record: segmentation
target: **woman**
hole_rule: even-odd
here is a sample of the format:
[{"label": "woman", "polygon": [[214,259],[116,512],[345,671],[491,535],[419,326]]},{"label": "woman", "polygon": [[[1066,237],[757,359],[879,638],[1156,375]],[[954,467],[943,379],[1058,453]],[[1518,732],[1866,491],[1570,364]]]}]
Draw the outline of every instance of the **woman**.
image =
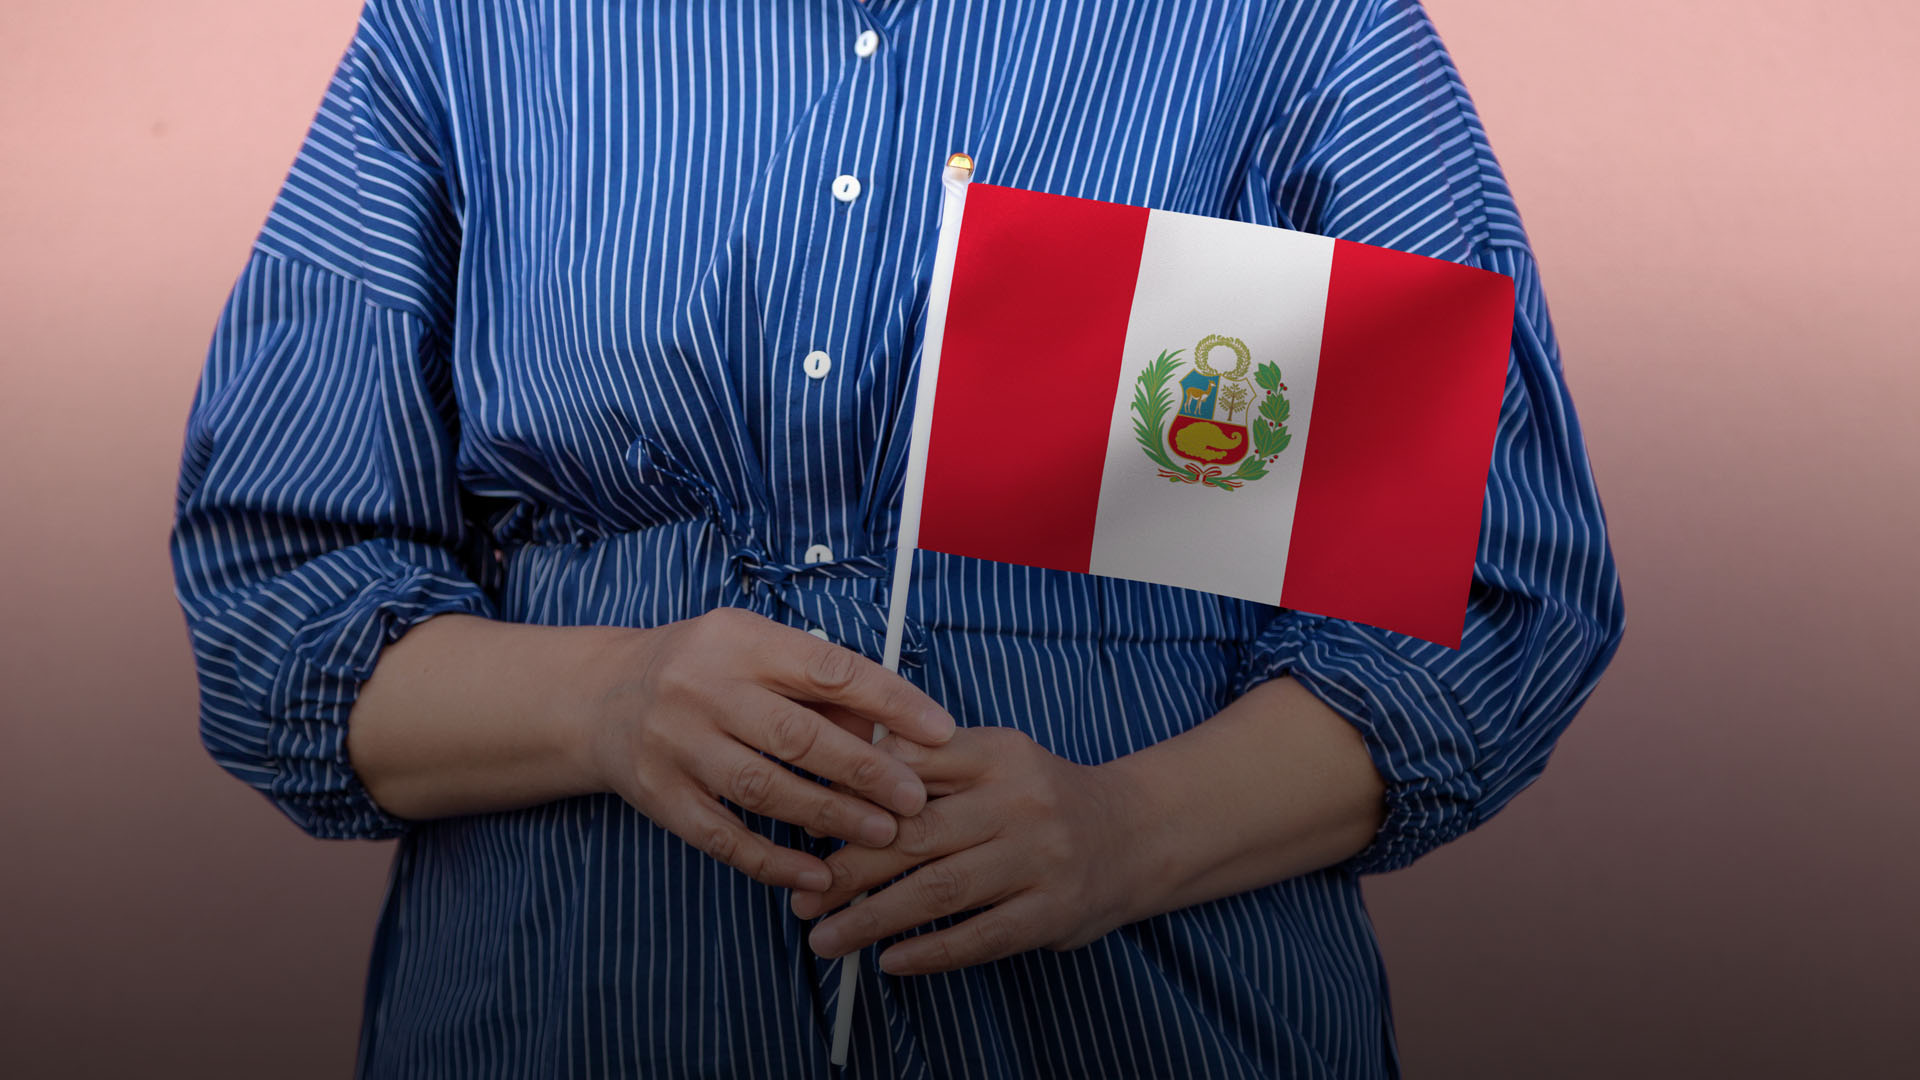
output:
[{"label": "woman", "polygon": [[[857,1076],[1388,1076],[1396,1072],[1386,984],[1356,877],[1401,866],[1486,819],[1532,779],[1618,643],[1622,613],[1601,516],[1523,231],[1464,90],[1415,0],[1334,0],[1306,5],[919,2],[643,5],[373,0],[220,322],[188,425],[173,553],[202,683],[202,735],[214,756],[316,836],[400,838],[369,981],[359,1069],[364,1076],[825,1075],[839,956],[867,946],[848,1071]],[[1515,278],[1519,308],[1465,640],[1458,653],[1348,623],[1196,593],[922,553],[916,566],[903,679],[876,666],[944,156],[957,148],[1000,184],[1281,225],[1474,264]],[[819,921],[867,887],[873,898]]]}]

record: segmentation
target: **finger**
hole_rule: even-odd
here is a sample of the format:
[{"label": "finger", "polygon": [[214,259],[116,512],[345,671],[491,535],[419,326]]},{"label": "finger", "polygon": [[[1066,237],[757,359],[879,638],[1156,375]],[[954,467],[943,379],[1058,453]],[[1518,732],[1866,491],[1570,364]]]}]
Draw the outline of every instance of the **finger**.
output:
[{"label": "finger", "polygon": [[[828,785],[831,790],[842,793],[851,794],[850,790],[844,784],[837,782],[833,782]],[[819,832],[809,827],[807,831],[809,835],[817,839],[823,838],[825,834]]]},{"label": "finger", "polygon": [[857,896],[886,883],[924,861],[901,853],[891,847],[878,849],[849,846],[831,854],[825,862],[831,877],[831,886],[817,890],[795,890],[790,898],[790,909],[796,917],[803,919],[817,918],[847,903]]},{"label": "finger", "polygon": [[811,705],[816,711],[830,722],[857,738],[869,744],[874,742],[873,736],[876,726],[873,720],[838,705],[828,702],[816,702]]},{"label": "finger", "polygon": [[1004,958],[1040,946],[1043,942],[1027,912],[1029,905],[1016,897],[953,926],[898,943],[884,951],[878,959],[881,969],[891,975],[922,975],[955,970]]},{"label": "finger", "polygon": [[917,813],[927,798],[924,784],[904,762],[826,720],[822,715],[763,688],[749,686],[737,702],[730,700],[722,715],[721,726],[742,742],[831,781],[843,782],[852,792],[902,815]]},{"label": "finger", "polygon": [[831,883],[831,874],[820,858],[782,847],[746,828],[737,817],[709,798],[690,789],[670,802],[673,808],[657,819],[658,823],[704,853],[764,884],[791,889],[825,888]]},{"label": "finger", "polygon": [[925,864],[900,881],[839,912],[818,924],[808,938],[815,953],[823,957],[841,956],[886,937],[920,926],[938,917],[993,903],[1005,896],[1008,868],[986,848],[975,848]]},{"label": "finger", "polygon": [[928,747],[910,740],[897,738],[890,734],[875,744],[880,751],[908,766],[928,787],[930,795],[938,788],[940,794],[945,794],[963,784],[984,774],[993,763],[989,749],[993,739],[984,733],[994,730],[987,728],[968,728],[957,731],[954,739],[939,747]]},{"label": "finger", "polygon": [[875,888],[918,865],[973,848],[991,839],[996,832],[993,822],[965,794],[931,801],[920,814],[900,819],[895,842],[884,849],[849,847],[833,853],[825,860],[833,876],[832,886],[822,894],[796,893],[790,903],[796,917],[811,918],[834,910],[860,893]]},{"label": "finger", "polygon": [[897,834],[897,818],[867,801],[802,778],[764,756],[738,743],[721,743],[719,748],[699,758],[693,765],[692,774],[713,793],[747,810],[858,844],[884,848]]},{"label": "finger", "polygon": [[764,631],[778,640],[778,648],[767,650],[759,682],[798,701],[832,703],[903,736],[928,745],[939,745],[951,738],[956,726],[950,714],[910,682],[859,654],[792,628],[772,624]]},{"label": "finger", "polygon": [[[821,839],[825,837],[825,834],[810,826],[803,826],[807,834],[814,839]],[[828,785],[831,791],[845,793],[849,793],[845,785],[835,782]]]}]

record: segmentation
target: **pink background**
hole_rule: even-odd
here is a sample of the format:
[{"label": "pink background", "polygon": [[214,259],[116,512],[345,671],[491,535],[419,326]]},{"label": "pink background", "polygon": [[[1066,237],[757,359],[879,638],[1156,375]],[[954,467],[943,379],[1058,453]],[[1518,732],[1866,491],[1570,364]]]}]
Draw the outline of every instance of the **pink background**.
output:
[{"label": "pink background", "polygon": [[[1920,90],[1912,57],[1920,16],[1907,0],[1433,0],[1431,7],[1479,103],[1533,234],[1606,504],[1628,599],[1629,635],[1608,678],[1566,737],[1543,781],[1484,829],[1368,889],[1388,959],[1410,1077],[1877,1076],[1914,1069],[1920,978],[1920,800],[1910,776],[1920,756],[1920,348],[1916,343]],[[195,686],[164,547],[183,421],[210,328],[350,31],[357,0],[8,0],[0,12],[0,492],[5,618],[0,621],[0,1071],[13,1075],[344,1076],[351,1066],[363,969],[389,849],[308,840],[204,756],[195,731]]]}]

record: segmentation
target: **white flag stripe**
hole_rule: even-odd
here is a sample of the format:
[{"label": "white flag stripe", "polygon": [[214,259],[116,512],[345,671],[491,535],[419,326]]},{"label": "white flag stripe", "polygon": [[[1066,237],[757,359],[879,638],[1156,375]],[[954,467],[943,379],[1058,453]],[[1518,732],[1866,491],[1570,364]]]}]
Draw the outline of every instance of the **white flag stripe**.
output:
[{"label": "white flag stripe", "polygon": [[[1194,215],[1155,211],[1149,217],[1113,411],[1090,565],[1093,573],[1197,589],[1268,603],[1279,601],[1307,441],[1334,241],[1325,237]],[[1210,334],[1236,338],[1246,344],[1253,367],[1244,374],[1252,396],[1234,422],[1244,423],[1265,393],[1250,381],[1261,363],[1278,364],[1291,406],[1290,443],[1262,477],[1231,491],[1166,479],[1137,441],[1132,404],[1139,375],[1163,350],[1179,350],[1182,363],[1173,379],[1169,423],[1180,407],[1179,379],[1195,371],[1194,346]],[[1209,350],[1216,371],[1235,362],[1230,349]]]}]

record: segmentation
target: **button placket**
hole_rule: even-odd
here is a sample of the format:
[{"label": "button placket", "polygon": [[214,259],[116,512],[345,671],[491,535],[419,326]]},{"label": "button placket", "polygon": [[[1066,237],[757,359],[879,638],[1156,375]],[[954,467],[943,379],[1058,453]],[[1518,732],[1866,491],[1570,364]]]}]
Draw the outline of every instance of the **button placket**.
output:
[{"label": "button placket", "polygon": [[809,118],[809,130],[795,143],[800,159],[819,169],[805,188],[787,188],[796,197],[819,200],[803,212],[821,229],[808,249],[808,267],[796,269],[792,279],[802,286],[781,350],[789,373],[806,376],[785,384],[791,395],[778,433],[769,436],[786,447],[772,454],[792,493],[819,493],[802,506],[800,499],[778,500],[769,523],[771,538],[800,547],[829,536],[840,546],[853,541],[840,533],[849,523],[851,488],[829,476],[811,480],[815,468],[858,457],[856,446],[875,439],[859,401],[873,383],[866,371],[872,279],[885,226],[868,215],[881,213],[892,196],[898,84],[878,29],[869,24],[870,12],[861,11],[843,26],[835,91],[823,101],[828,107]]}]

